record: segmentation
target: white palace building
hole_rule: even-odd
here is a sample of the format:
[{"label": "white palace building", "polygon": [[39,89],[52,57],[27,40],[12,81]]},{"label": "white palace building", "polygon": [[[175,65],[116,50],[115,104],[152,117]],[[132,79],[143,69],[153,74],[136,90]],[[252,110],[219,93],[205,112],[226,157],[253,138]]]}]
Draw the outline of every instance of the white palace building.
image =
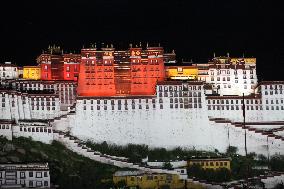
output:
[{"label": "white palace building", "polygon": [[[257,82],[256,67],[255,59],[219,57],[205,64],[194,64],[198,69],[198,79],[189,81],[167,80],[157,82],[155,95],[144,95],[98,96],[92,97],[78,96],[76,92],[77,82],[56,80],[51,81],[35,80],[11,79],[2,80],[2,88],[0,92],[0,134],[10,139],[20,136],[31,137],[35,140],[50,143],[54,140],[54,133],[59,131],[68,132],[82,140],[91,140],[95,142],[105,142],[125,145],[129,143],[140,144],[145,144],[151,147],[163,147],[168,148],[179,147],[207,150],[218,150],[223,153],[229,146],[237,146],[239,154],[244,154],[244,139],[246,131],[248,152],[254,152],[258,154],[284,154],[284,81],[271,81]],[[245,115],[246,121],[243,125],[243,95],[244,93]]]}]

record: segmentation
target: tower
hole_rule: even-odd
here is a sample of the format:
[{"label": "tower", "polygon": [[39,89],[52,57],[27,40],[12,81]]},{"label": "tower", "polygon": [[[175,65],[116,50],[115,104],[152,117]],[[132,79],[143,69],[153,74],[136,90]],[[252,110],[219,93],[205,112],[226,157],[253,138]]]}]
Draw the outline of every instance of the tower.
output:
[{"label": "tower", "polygon": [[163,52],[163,48],[161,47],[147,47],[147,49],[143,51],[141,48],[130,48],[130,53],[131,73],[131,77],[132,81],[131,86],[131,94],[134,95],[154,95],[156,91],[155,89],[156,87],[156,83],[159,81],[163,81],[165,77],[164,68]]},{"label": "tower", "polygon": [[114,81],[114,58],[113,54],[114,52],[114,48],[103,48],[99,51],[95,48],[91,48],[87,49],[81,49],[81,58],[80,71],[78,83],[78,87],[77,92],[79,96],[114,96],[116,93]]}]

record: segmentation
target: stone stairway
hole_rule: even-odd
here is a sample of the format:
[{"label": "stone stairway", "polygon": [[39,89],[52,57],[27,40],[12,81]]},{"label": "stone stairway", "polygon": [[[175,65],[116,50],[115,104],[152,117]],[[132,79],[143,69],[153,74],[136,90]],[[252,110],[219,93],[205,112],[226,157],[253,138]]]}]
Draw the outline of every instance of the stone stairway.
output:
[{"label": "stone stairway", "polygon": [[[278,184],[279,184],[282,182],[284,182],[284,172],[269,172],[265,175],[260,175],[255,177],[249,178],[248,177],[248,182],[250,183],[256,182],[260,183],[261,181],[264,185],[264,188],[268,189],[273,188]],[[243,185],[246,185],[246,181],[244,180],[240,180],[236,181],[233,181],[228,183],[224,183],[223,186],[230,189],[239,189],[243,188]],[[262,188],[261,186],[258,187]],[[251,185],[253,184],[249,184]]]},{"label": "stone stairway", "polygon": [[[280,131],[284,131],[284,121],[278,121],[276,122],[265,122],[261,123],[253,122],[247,122],[246,128],[248,133],[259,134],[269,137],[270,139],[277,140],[283,142],[284,142],[284,137],[276,134],[276,133]],[[245,129],[245,127],[242,122],[233,122],[227,119],[223,118],[209,118],[209,120],[214,122],[217,123],[227,123],[237,128],[244,129]],[[255,128],[256,127],[251,127],[248,125],[261,125],[259,124],[274,125],[279,125],[283,124],[283,126],[278,128],[272,128],[268,130]]]},{"label": "stone stairway", "polygon": [[[69,133],[61,131],[55,130],[53,131],[54,135],[54,140],[58,141],[64,145],[69,149],[83,156],[91,159],[98,162],[123,168],[128,168],[132,169],[141,170],[150,173],[176,174],[181,176],[180,173],[174,170],[160,169],[162,168],[155,168],[137,163],[132,163],[128,161],[128,158],[124,157],[113,156],[111,155],[103,154],[88,147],[87,146],[84,142],[76,137],[72,136]],[[205,181],[200,181],[196,179],[187,179],[186,178],[187,182],[191,182],[202,185],[202,186],[206,188],[219,189],[223,188],[222,186],[216,183],[212,183]]]},{"label": "stone stairway", "polygon": [[66,132],[54,130],[53,132],[54,134],[54,140],[61,142],[63,144],[69,149],[79,154],[99,162],[123,168],[137,169],[140,170],[153,173],[163,173],[174,174],[178,174],[176,171],[163,169],[152,168],[149,166],[129,162],[128,159],[129,158],[113,156],[105,154],[103,154],[88,147],[87,147],[85,143],[76,137],[70,135]]}]

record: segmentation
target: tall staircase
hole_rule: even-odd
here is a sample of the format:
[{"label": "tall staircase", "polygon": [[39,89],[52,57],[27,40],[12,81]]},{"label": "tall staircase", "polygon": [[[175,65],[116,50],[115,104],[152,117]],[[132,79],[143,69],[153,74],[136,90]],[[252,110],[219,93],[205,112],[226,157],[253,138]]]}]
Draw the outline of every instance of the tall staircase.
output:
[{"label": "tall staircase", "polygon": [[[231,125],[229,126],[232,126],[241,130],[242,130],[246,129],[247,133],[266,136],[273,140],[277,140],[281,142],[284,142],[284,136],[279,135],[278,132],[280,131],[284,131],[284,125],[284,121],[266,122],[247,122],[245,127],[242,122],[232,122],[231,120],[223,118],[209,118],[209,121],[212,121],[216,123],[226,123]],[[252,127],[254,125],[272,125],[270,126],[277,125],[283,125],[277,128],[265,129],[260,128]]]}]

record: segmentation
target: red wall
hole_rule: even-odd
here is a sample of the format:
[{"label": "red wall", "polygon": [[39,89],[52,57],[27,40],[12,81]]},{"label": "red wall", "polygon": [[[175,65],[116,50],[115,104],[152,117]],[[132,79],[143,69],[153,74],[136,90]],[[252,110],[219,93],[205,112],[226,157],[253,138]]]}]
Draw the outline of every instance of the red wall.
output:
[{"label": "red wall", "polygon": [[102,51],[96,51],[96,49],[82,49],[81,54],[81,61],[77,92],[79,96],[114,96],[116,93],[114,81],[114,64],[113,49],[106,49]]},{"label": "red wall", "polygon": [[[164,72],[163,49],[159,47],[155,48],[147,48],[147,50],[141,53],[141,49],[137,48],[131,48],[130,51],[131,73],[131,82],[132,80],[131,87],[131,94],[134,95],[152,95],[156,93],[156,83],[159,81],[163,81],[165,77]],[[141,57],[135,55],[140,54],[141,54]]]}]

